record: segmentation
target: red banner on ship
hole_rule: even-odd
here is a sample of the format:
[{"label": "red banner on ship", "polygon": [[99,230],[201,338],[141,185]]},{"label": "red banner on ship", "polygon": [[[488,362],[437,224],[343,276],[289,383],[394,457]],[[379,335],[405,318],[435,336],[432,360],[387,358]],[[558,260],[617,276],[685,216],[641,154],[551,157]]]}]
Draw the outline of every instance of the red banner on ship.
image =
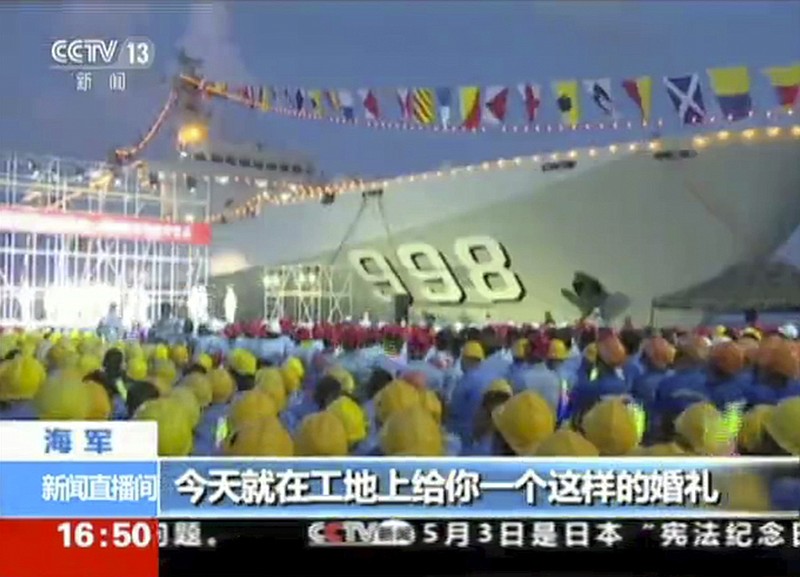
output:
[{"label": "red banner on ship", "polygon": [[211,244],[211,225],[206,223],[174,223],[151,219],[93,213],[47,211],[5,206],[0,206],[0,231],[39,234],[54,234],[73,235],[90,238],[108,238],[130,240],[207,246]]}]

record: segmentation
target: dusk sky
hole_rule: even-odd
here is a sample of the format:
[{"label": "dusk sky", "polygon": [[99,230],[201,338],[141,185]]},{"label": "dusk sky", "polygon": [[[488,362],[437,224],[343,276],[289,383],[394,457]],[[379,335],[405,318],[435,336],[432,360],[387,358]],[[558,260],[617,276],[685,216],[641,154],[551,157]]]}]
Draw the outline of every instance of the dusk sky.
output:
[{"label": "dusk sky", "polygon": [[[111,147],[132,144],[152,121],[167,94],[179,46],[203,60],[207,77],[233,83],[319,88],[390,88],[402,86],[515,85],[521,82],[541,83],[545,121],[558,118],[548,86],[555,79],[612,77],[616,83],[616,100],[624,100],[618,80],[650,73],[653,77],[654,116],[668,117],[667,133],[677,125],[660,77],[701,72],[707,107],[718,111],[704,70],[712,66],[750,65],[755,106],[763,110],[776,104],[761,68],[800,61],[800,2],[604,2],[555,1],[343,2],[333,1],[182,3],[166,0],[147,4],[123,2],[57,3],[0,3],[0,40],[4,48],[0,61],[0,148],[89,159],[104,158]],[[256,141],[311,153],[327,174],[390,175],[433,168],[444,163],[459,164],[584,144],[631,140],[630,133],[595,132],[558,138],[551,135],[455,134],[389,131],[280,117],[218,102],[213,105],[215,137],[233,141]],[[70,73],[49,69],[50,44],[55,38],[84,37],[119,38],[134,35],[148,36],[158,49],[153,70],[129,77],[127,94],[112,94],[100,80],[92,93],[77,93]],[[174,125],[146,153],[153,158],[173,154]],[[583,104],[588,120],[598,119],[589,102]],[[623,115],[635,117],[635,110],[627,103],[620,105]],[[387,98],[383,106],[395,114],[395,100]]]}]

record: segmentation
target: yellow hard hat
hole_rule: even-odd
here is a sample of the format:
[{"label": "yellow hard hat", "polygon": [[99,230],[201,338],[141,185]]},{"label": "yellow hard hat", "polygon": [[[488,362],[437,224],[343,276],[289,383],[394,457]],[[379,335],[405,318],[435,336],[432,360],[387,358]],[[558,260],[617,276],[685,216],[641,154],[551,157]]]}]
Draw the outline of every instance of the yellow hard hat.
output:
[{"label": "yellow hard hat", "polygon": [[31,342],[25,342],[20,345],[20,355],[28,357],[35,357],[37,350],[37,345]]},{"label": "yellow hard hat", "polygon": [[127,361],[126,374],[129,379],[136,381],[143,381],[147,378],[148,370],[147,364],[145,359],[141,357],[136,357]]},{"label": "yellow hard hat", "polygon": [[346,432],[348,444],[352,445],[361,441],[366,438],[369,426],[369,422],[367,416],[364,411],[358,403],[348,396],[342,395],[330,404],[326,410],[337,416],[341,420]]},{"label": "yellow hard hat", "polygon": [[437,423],[441,423],[443,412],[443,408],[442,403],[438,395],[433,390],[424,389],[419,391],[421,399],[421,405],[433,416]]},{"label": "yellow hard hat", "polygon": [[355,382],[352,375],[345,369],[341,367],[332,367],[327,371],[327,375],[337,380],[341,384],[343,392],[349,394],[354,392],[355,388]]},{"label": "yellow hard hat", "polygon": [[497,431],[516,454],[520,456],[528,456],[533,455],[539,443],[555,431],[556,423],[554,412],[548,403],[539,395],[533,391],[527,390],[513,396],[507,401],[492,411],[492,420]]},{"label": "yellow hard hat", "polygon": [[177,377],[177,370],[174,364],[167,359],[156,358],[152,363],[150,373],[151,375],[162,379],[171,386],[173,385]]},{"label": "yellow hard hat", "polygon": [[749,452],[757,452],[762,445],[765,431],[765,424],[774,407],[767,405],[758,405],[753,407],[743,415],[740,428],[737,437],[737,445],[741,448]]},{"label": "yellow hard hat", "polygon": [[165,396],[169,394],[172,390],[172,384],[167,378],[160,376],[152,376],[147,379],[158,391],[160,396]]},{"label": "yellow hard hat", "polygon": [[188,375],[179,383],[191,390],[194,394],[201,409],[204,409],[211,404],[213,396],[212,384],[205,374],[194,372]]},{"label": "yellow hard hat", "polygon": [[562,361],[567,359],[569,355],[568,349],[565,343],[559,339],[554,339],[550,341],[548,348],[547,357],[549,360]]},{"label": "yellow hard hat", "polygon": [[728,451],[725,427],[722,415],[712,404],[705,402],[699,402],[691,405],[680,414],[675,421],[675,434],[694,454],[708,456],[724,456]]},{"label": "yellow hard hat", "polygon": [[244,393],[234,401],[228,413],[228,418],[230,429],[235,431],[239,429],[248,422],[270,417],[275,417],[278,413],[277,408],[271,396],[257,389],[253,389]]},{"label": "yellow hard hat", "polygon": [[296,370],[292,369],[285,365],[280,370],[287,394],[291,394],[299,390],[302,382],[302,378]]},{"label": "yellow hard hat", "polygon": [[596,343],[589,343],[584,350],[583,355],[590,363],[594,364],[597,362],[598,352],[598,348]]},{"label": "yellow hard hat", "polygon": [[485,360],[485,352],[483,347],[480,342],[476,341],[467,341],[464,345],[462,349],[461,354],[463,358],[470,358],[480,360]]},{"label": "yellow hard hat", "polygon": [[195,392],[190,387],[184,386],[179,386],[171,390],[167,398],[174,400],[177,408],[193,431],[197,427],[201,418],[202,409]]},{"label": "yellow hard hat", "polygon": [[180,406],[180,402],[173,398],[161,398],[147,401],[140,406],[134,415],[134,420],[156,421],[158,431],[158,452],[160,456],[175,457],[188,456],[193,448],[193,439],[192,428],[185,418]]},{"label": "yellow hard hat", "polygon": [[39,419],[44,420],[59,421],[86,420],[89,414],[91,401],[89,391],[80,380],[73,378],[63,378],[51,377],[40,388],[35,398],[35,404]]},{"label": "yellow hard hat", "polygon": [[758,341],[762,340],[762,334],[757,328],[753,327],[748,327],[743,330],[741,334],[741,338],[749,338]]},{"label": "yellow hard hat", "polygon": [[169,360],[170,356],[169,354],[169,350],[166,345],[159,344],[152,350],[152,355],[154,360],[165,360],[163,361]]},{"label": "yellow hard hat", "polygon": [[769,414],[765,420],[764,425],[765,430],[775,442],[779,446],[790,455],[800,456],[800,426],[797,425],[800,420],[800,397],[790,397],[778,403]]},{"label": "yellow hard hat", "polygon": [[44,367],[36,360],[30,357],[19,356],[12,360],[1,363],[2,371],[0,375],[0,401],[28,400],[34,398],[47,377]]},{"label": "yellow hard hat", "polygon": [[[294,455],[294,448],[292,438],[276,416],[261,418],[247,422],[246,426],[233,431],[224,444],[224,454],[228,456],[251,457],[290,457]],[[263,393],[255,393],[264,396]]]},{"label": "yellow hard hat", "polygon": [[512,357],[517,360],[523,360],[527,358],[530,351],[531,345],[529,340],[523,338],[515,341],[512,347]]},{"label": "yellow hard hat", "polygon": [[222,404],[228,402],[233,395],[236,389],[236,384],[232,376],[226,368],[222,367],[209,370],[207,376],[211,384],[212,392],[212,403],[217,404]]},{"label": "yellow hard hat", "polygon": [[586,438],[590,442],[599,450],[602,456],[620,456],[629,453],[638,443],[640,439],[637,430],[635,417],[623,398],[616,397],[598,402],[586,413],[581,422],[581,427]]},{"label": "yellow hard hat", "polygon": [[251,352],[241,349],[236,349],[228,356],[228,364],[232,371],[242,376],[253,376],[256,372],[258,363],[256,358]]},{"label": "yellow hard hat", "polygon": [[0,338],[0,358],[4,358],[12,351],[17,347],[17,341],[16,337],[7,335],[2,335]]},{"label": "yellow hard hat", "polygon": [[441,429],[429,411],[420,406],[414,406],[399,411],[391,415],[381,430],[380,443],[384,455],[391,456],[439,457],[444,455],[445,451],[444,441]]},{"label": "yellow hard hat", "polygon": [[583,436],[576,432],[568,429],[559,429],[542,441],[538,446],[534,454],[535,456],[544,457],[598,457],[600,454],[597,448]]},{"label": "yellow hard hat", "polygon": [[286,370],[296,374],[299,381],[302,381],[305,375],[305,368],[302,361],[296,357],[289,357],[285,362],[282,368],[286,369]]},{"label": "yellow hard hat", "polygon": [[491,392],[495,392],[508,394],[509,396],[513,395],[513,389],[510,383],[505,379],[497,379],[492,381],[485,391],[484,390],[484,395]]},{"label": "yellow hard hat", "polygon": [[346,431],[343,424],[339,418],[327,410],[307,415],[302,421],[294,439],[295,456],[321,456],[328,457],[347,456],[349,449]]},{"label": "yellow hard hat", "polygon": [[73,366],[77,364],[78,356],[76,351],[70,346],[61,342],[59,342],[50,348],[47,353],[46,357],[48,365],[52,368],[57,369],[63,368],[69,366]]},{"label": "yellow hard hat", "polygon": [[181,367],[185,367],[189,363],[190,357],[188,348],[184,345],[174,345],[170,352],[170,358],[176,366]]},{"label": "yellow hard hat", "polygon": [[207,371],[211,371],[214,367],[214,363],[212,357],[209,355],[204,353],[198,355],[195,361],[197,365],[203,368]]},{"label": "yellow hard hat", "polygon": [[417,389],[403,380],[394,380],[385,386],[376,397],[375,405],[376,417],[380,423],[385,423],[391,415],[398,411],[420,405],[421,400]]},{"label": "yellow hard hat", "polygon": [[287,397],[285,384],[280,369],[273,367],[265,367],[257,371],[255,377],[255,388],[271,396],[279,412],[285,408]]},{"label": "yellow hard hat", "polygon": [[132,341],[126,343],[124,352],[126,360],[130,361],[131,359],[138,358],[145,358],[146,356],[142,347],[140,343]]},{"label": "yellow hard hat", "polygon": [[111,417],[112,409],[111,400],[109,395],[105,388],[102,384],[90,380],[83,383],[87,389],[89,398],[89,408],[86,420],[107,420]]},{"label": "yellow hard hat", "polygon": [[98,341],[93,339],[89,336],[84,336],[80,342],[76,345],[77,352],[81,355],[94,355],[101,351],[100,350],[103,344]]}]

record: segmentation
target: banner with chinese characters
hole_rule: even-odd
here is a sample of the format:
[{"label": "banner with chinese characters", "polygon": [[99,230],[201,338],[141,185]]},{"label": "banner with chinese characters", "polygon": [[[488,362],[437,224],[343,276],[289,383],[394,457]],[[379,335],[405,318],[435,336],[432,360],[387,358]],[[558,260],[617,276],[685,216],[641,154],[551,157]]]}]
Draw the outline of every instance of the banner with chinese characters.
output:
[{"label": "banner with chinese characters", "polygon": [[0,231],[52,235],[73,235],[86,238],[108,238],[139,241],[207,246],[211,244],[211,226],[207,223],[175,223],[151,219],[109,214],[52,211],[6,206],[0,208]]},{"label": "banner with chinese characters", "polygon": [[649,458],[602,459],[528,459],[512,458],[408,459],[348,459],[259,460],[167,459],[162,461],[160,517],[210,517],[383,518],[540,518],[545,517],[624,518],[707,517],[712,509],[729,515],[782,514],[771,510],[740,510],[741,492],[752,490],[752,478],[773,479],[796,472],[797,460],[791,458],[759,459],[687,459],[667,461]]}]

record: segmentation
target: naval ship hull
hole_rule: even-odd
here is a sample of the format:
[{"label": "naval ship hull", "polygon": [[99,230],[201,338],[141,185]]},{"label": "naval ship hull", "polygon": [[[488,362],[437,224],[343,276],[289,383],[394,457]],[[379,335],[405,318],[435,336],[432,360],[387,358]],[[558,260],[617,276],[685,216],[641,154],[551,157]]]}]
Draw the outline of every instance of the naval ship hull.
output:
[{"label": "naval ship hull", "polygon": [[432,174],[390,181],[371,194],[343,193],[330,204],[314,202],[267,208],[257,217],[215,226],[210,270],[218,286],[235,285],[241,316],[261,316],[264,312],[262,278],[265,267],[301,263],[332,265],[353,275],[353,315],[368,311],[376,318],[392,317],[394,294],[409,293],[416,309],[449,320],[540,321],[547,310],[561,320],[575,319],[581,313],[561,290],[570,289],[577,271],[596,278],[617,303],[610,315],[648,322],[653,298],[707,280],[734,263],[771,256],[800,225],[800,140],[780,138],[755,142],[739,141],[694,149],[692,141],[664,142],[658,153],[639,150],[592,156],[580,150],[573,163],[558,165],[549,157],[508,162],[501,170],[478,166],[444,175]]}]

